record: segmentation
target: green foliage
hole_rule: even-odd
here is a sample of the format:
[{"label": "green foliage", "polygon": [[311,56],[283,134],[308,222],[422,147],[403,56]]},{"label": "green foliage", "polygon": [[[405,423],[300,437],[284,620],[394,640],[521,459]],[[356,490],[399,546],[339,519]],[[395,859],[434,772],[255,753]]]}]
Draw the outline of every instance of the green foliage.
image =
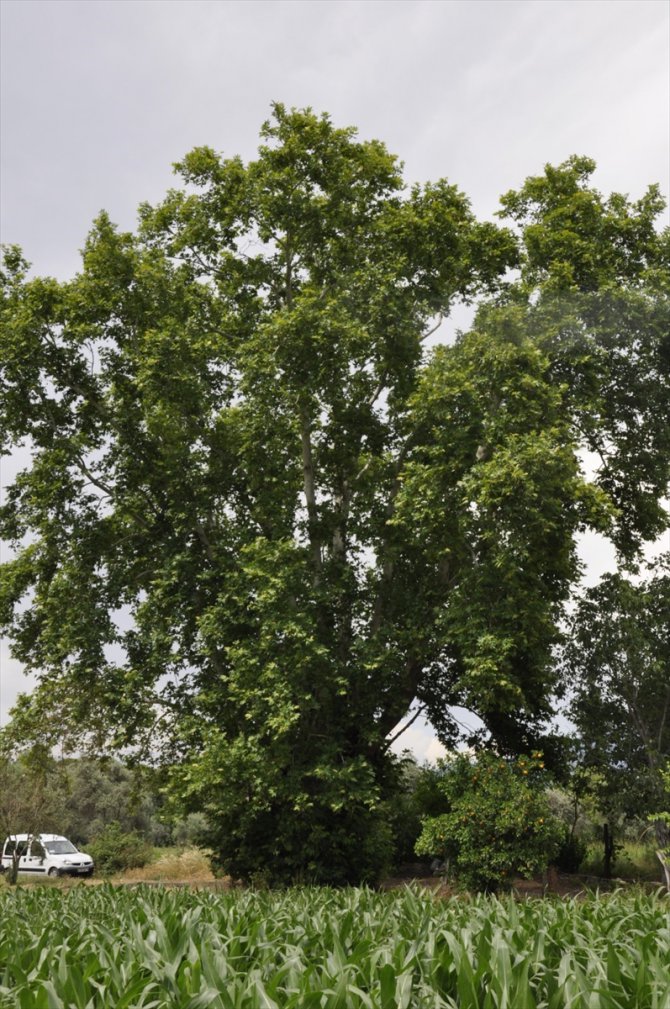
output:
[{"label": "green foliage", "polygon": [[[670,805],[670,763],[661,774],[664,788],[664,798],[666,805]],[[649,817],[655,821],[659,819],[662,820],[670,829],[670,810],[666,809],[658,812]],[[670,855],[670,852],[665,853]]]},{"label": "green foliage", "polygon": [[385,874],[393,858],[393,837],[387,809],[370,770],[362,759],[340,767],[336,761],[316,768],[313,779],[303,782],[280,764],[264,777],[254,775],[255,766],[239,759],[232,763],[228,781],[213,781],[211,770],[196,785],[193,793],[205,799],[204,809],[209,825],[202,835],[202,843],[213,851],[213,867],[217,873],[230,874],[233,878],[256,882],[261,878],[270,885],[331,883],[341,885],[360,880],[373,883]]},{"label": "green foliage", "polygon": [[448,804],[448,812],[426,819],[416,849],[418,854],[438,856],[448,862],[450,873],[467,886],[479,890],[495,890],[511,885],[514,875],[530,876],[546,867],[557,856],[564,833],[562,825],[552,814],[545,795],[546,777],[540,753],[510,761],[491,753],[481,753],[475,758],[463,755],[454,758],[445,768],[440,788]]},{"label": "green foliage", "polygon": [[117,822],[124,832],[138,832],[155,844],[165,844],[171,841],[171,828],[159,819],[161,811],[160,781],[146,768],[130,768],[117,760],[98,760],[82,758],[64,760],[62,765],[66,791],[66,813],[59,833],[65,834],[77,843],[85,844],[112,822]]},{"label": "green foliage", "polygon": [[583,772],[575,770],[571,777],[569,764],[563,768],[567,782],[565,786],[559,787],[555,785],[547,790],[546,797],[552,814],[562,822],[563,834],[560,847],[555,859],[555,866],[566,873],[578,873],[588,851],[588,842],[595,834],[595,821],[590,814],[594,812],[592,803],[587,800],[583,787]]},{"label": "green foliage", "polygon": [[438,901],[420,892],[378,893],[368,890],[301,890],[276,893],[256,891],[221,895],[157,888],[116,889],[105,886],[60,892],[45,888],[0,892],[0,1007],[83,1009],[94,1006],[200,1009],[456,1009],[665,1009],[670,978],[670,942],[667,926],[667,902],[657,895],[620,893],[565,901],[524,901],[479,897],[466,901]]},{"label": "green foliage", "polygon": [[[575,158],[530,180],[503,201],[513,229],[477,221],[465,195],[445,180],[406,188],[399,163],[378,141],[364,141],[322,116],[276,104],[255,159],[224,158],[204,146],[188,154],[176,168],[182,182],[157,207],[142,206],[137,233],[122,233],[101,213],[85,243],[81,272],[69,282],[30,278],[18,249],[8,249],[1,280],[0,452],[28,444],[32,461],[8,490],[0,530],[17,554],[0,572],[0,626],[39,686],[14,709],[9,740],[158,757],[168,767],[176,816],[204,810],[212,826],[218,862],[246,876],[276,864],[278,878],[370,879],[388,859],[388,801],[399,788],[387,738],[412,705],[421,702],[445,744],[459,735],[453,705],[474,709],[504,752],[526,752],[543,732],[557,675],[550,660],[564,603],[579,572],[576,535],[587,527],[606,531],[628,557],[661,529],[670,458],[668,238],[653,227],[662,205],[653,187],[640,201],[601,196],[590,184],[591,161]],[[433,348],[428,338],[455,303],[480,299],[473,331]],[[584,449],[600,453],[604,468],[588,479],[580,463]]]},{"label": "green foliage", "polygon": [[422,822],[426,816],[436,815],[446,810],[447,806],[446,800],[439,787],[439,783],[443,775],[443,770],[438,766],[427,764],[419,765],[407,750],[400,759],[399,764],[400,786],[396,794],[388,803],[388,821],[392,832],[394,849],[393,862],[395,868],[400,868],[403,864],[416,862],[415,846],[422,829]]},{"label": "green foliage", "polygon": [[171,827],[159,819],[162,805],[159,778],[146,768],[129,768],[117,760],[97,760],[84,758],[56,760],[38,749],[20,756],[18,760],[7,758],[0,759],[0,831],[29,833],[33,830],[63,834],[79,845],[84,845],[112,822],[117,821],[123,831],[138,832],[155,844],[165,844],[171,840]]},{"label": "green foliage", "polygon": [[661,772],[664,794],[664,809],[655,811],[649,818],[655,824],[657,837],[660,841],[657,856],[662,865],[666,887],[670,893],[670,762]]},{"label": "green foliage", "polygon": [[207,819],[202,813],[190,813],[174,825],[172,832],[172,840],[175,845],[182,846],[196,846],[202,844],[208,826]]},{"label": "green foliage", "polygon": [[553,861],[557,868],[568,873],[577,873],[583,863],[588,851],[588,845],[582,838],[573,834],[564,826],[563,832],[563,836],[557,853]]},{"label": "green foliage", "polygon": [[[5,838],[13,834],[60,833],[60,828],[66,816],[67,780],[63,772],[62,763],[56,761],[46,747],[36,744],[14,761],[0,751],[0,845],[4,845]],[[15,849],[13,860],[7,876],[11,883],[17,882],[19,852]]]},{"label": "green foliage", "polygon": [[[614,865],[614,872],[616,880],[651,883],[659,885],[659,863],[650,833],[648,830],[642,841],[634,840],[622,840],[618,843]],[[587,844],[587,850],[580,866],[580,873],[603,878],[603,851],[601,843],[592,842]]]},{"label": "green foliage", "polygon": [[[578,747],[575,757],[582,776],[582,789],[593,795],[611,833],[624,818],[644,818],[659,808],[663,791],[662,770],[670,755],[670,573],[667,557],[658,559],[646,580],[634,581],[619,574],[606,575],[602,581],[584,594],[573,616],[562,655],[562,669],[565,687],[570,691],[569,717],[576,726]],[[655,819],[657,842],[661,848],[668,844],[668,834],[662,820]]]},{"label": "green foliage", "polygon": [[153,848],[142,836],[135,832],[123,830],[118,822],[111,822],[88,843],[88,852],[94,860],[97,871],[103,874],[109,874],[127,869],[144,867],[153,857]]}]

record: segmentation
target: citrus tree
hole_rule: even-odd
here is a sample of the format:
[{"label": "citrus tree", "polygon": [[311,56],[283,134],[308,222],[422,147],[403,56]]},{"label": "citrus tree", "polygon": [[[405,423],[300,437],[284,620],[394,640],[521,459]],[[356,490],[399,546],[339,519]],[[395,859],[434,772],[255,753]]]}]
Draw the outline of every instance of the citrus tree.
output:
[{"label": "citrus tree", "polygon": [[511,886],[515,875],[530,876],[545,869],[557,854],[565,833],[563,825],[552,813],[546,794],[547,778],[541,752],[535,751],[531,755],[506,760],[494,753],[481,753],[476,758],[464,753],[445,763],[438,785],[449,811],[426,819],[416,846],[417,854],[437,856],[446,861],[448,874],[468,887],[480,890],[495,890]]}]

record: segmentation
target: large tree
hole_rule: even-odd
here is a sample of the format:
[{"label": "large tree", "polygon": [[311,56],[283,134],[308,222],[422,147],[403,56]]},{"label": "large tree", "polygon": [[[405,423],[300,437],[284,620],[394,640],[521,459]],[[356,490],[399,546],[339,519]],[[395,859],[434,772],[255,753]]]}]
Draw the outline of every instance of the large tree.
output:
[{"label": "large tree", "polygon": [[[15,710],[14,735],[67,728],[71,745],[146,749],[170,766],[173,792],[187,805],[208,810],[223,867],[245,877],[264,866],[273,878],[356,879],[375,875],[388,849],[383,802],[392,781],[388,735],[414,704],[422,704],[445,741],[457,731],[449,706],[465,703],[480,714],[502,746],[526,745],[549,711],[551,651],[561,606],[578,571],[574,534],[589,523],[610,531],[624,551],[658,532],[665,518],[657,505],[668,476],[668,433],[657,412],[668,407],[667,243],[653,228],[662,203],[653,187],[637,204],[617,195],[605,201],[589,184],[593,163],[577,158],[532,180],[503,204],[517,231],[477,222],[463,194],[444,181],[405,190],[398,162],[378,142],[361,142],[326,118],[277,106],[256,160],[247,164],[198,148],[176,167],[185,184],[157,207],[142,206],[137,235],[121,233],[101,214],[84,248],[82,272],[69,283],[27,278],[17,250],[7,256],[2,382],[5,447],[29,440],[33,460],[8,493],[2,531],[21,548],[3,572],[2,621],[13,637],[15,654],[40,676],[40,685]],[[456,300],[484,299],[472,332],[431,350],[427,339]],[[579,452],[585,445],[602,454],[602,469],[591,481],[580,471]]]}]

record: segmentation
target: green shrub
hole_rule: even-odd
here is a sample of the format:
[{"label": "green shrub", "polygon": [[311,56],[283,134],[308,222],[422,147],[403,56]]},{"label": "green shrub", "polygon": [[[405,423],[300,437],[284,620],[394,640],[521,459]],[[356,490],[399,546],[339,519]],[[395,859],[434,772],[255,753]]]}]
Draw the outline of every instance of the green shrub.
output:
[{"label": "green shrub", "polygon": [[143,867],[151,860],[153,853],[153,847],[137,832],[124,832],[118,822],[111,822],[86,847],[94,860],[97,870],[103,874]]},{"label": "green shrub", "polygon": [[[275,808],[270,817],[254,817],[251,809],[249,839],[243,843],[241,829],[234,833],[230,828],[230,819],[211,819],[202,839],[203,846],[211,851],[212,869],[215,875],[228,875],[256,886],[308,885],[313,884],[342,886],[358,880],[374,885],[388,870],[393,856],[393,841],[386,808],[381,803],[378,810],[365,808],[362,804],[352,803],[351,808],[344,808],[338,812],[321,808],[319,818],[313,811],[309,821],[304,820],[291,808]],[[233,847],[232,840],[237,840],[237,848]]]},{"label": "green shrub", "polygon": [[581,865],[586,857],[588,850],[586,842],[574,834],[571,834],[564,826],[564,836],[562,840],[557,854],[555,858],[555,866],[565,872],[572,873],[578,872]]},{"label": "green shrub", "polygon": [[[358,882],[373,884],[385,875],[393,858],[393,840],[388,804],[395,781],[395,768],[389,758],[378,768],[367,759],[342,757],[341,763],[326,757],[308,773],[305,765],[275,766],[248,741],[235,751],[240,760],[222,770],[217,763],[198,776],[189,801],[206,813],[208,825],[199,842],[210,851],[214,875],[229,875],[234,879],[257,884],[264,879],[271,887],[295,884],[343,885]],[[175,777],[186,775],[176,787],[187,789],[195,777],[182,766]],[[317,758],[318,753],[304,755],[306,763]]]},{"label": "green shrub", "polygon": [[545,794],[545,774],[540,752],[511,761],[487,752],[476,757],[458,756],[447,764],[439,785],[448,803],[449,812],[425,820],[416,848],[417,854],[438,857],[447,862],[450,875],[472,889],[493,891],[510,885],[514,875],[530,876],[545,868],[558,854],[564,829],[559,820],[552,815]]},{"label": "green shrub", "polygon": [[665,797],[667,804],[664,811],[658,812],[648,818],[655,823],[658,843],[657,854],[662,866],[666,887],[670,893],[670,762],[661,774],[664,788]]}]

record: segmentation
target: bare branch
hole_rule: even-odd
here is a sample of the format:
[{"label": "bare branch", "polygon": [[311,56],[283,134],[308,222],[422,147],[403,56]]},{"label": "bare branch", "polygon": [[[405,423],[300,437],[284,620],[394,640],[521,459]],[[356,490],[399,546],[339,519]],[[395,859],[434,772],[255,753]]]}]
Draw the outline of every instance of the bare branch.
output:
[{"label": "bare branch", "polygon": [[371,456],[370,458],[353,478],[353,482],[356,482],[365,474],[372,464],[374,460],[374,456]]},{"label": "bare branch", "polygon": [[384,389],[386,385],[386,380],[388,375],[388,371],[384,370],[374,391],[366,402],[366,405],[371,408],[373,406],[377,399]]},{"label": "bare branch", "polygon": [[405,725],[388,740],[387,740],[384,748],[384,752],[389,749],[392,744],[416,721],[425,710],[425,706],[421,705]]},{"label": "bare branch", "polygon": [[429,330],[420,336],[419,340],[422,343],[437,331],[440,327],[444,321],[444,316],[442,312],[438,316],[438,320],[436,324]]}]

